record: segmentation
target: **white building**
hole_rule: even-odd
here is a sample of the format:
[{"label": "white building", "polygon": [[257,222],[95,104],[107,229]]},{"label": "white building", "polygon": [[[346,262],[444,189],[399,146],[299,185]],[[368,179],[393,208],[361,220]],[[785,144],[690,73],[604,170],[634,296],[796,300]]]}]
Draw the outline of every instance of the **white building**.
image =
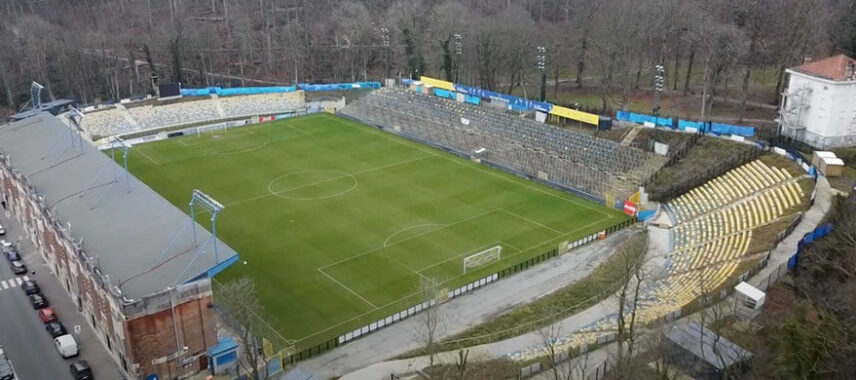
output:
[{"label": "white building", "polygon": [[784,135],[794,137],[816,148],[825,149],[847,146],[856,146],[856,60],[844,55],[838,55],[785,70],[789,75],[788,84],[782,98],[779,120]]}]

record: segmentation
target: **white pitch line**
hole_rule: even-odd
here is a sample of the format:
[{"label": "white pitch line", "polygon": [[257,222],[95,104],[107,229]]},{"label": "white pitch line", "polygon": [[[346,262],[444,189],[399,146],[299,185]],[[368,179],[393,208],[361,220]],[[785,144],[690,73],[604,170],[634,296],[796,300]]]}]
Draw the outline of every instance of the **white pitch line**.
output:
[{"label": "white pitch line", "polygon": [[[498,209],[492,209],[467,218],[462,219],[456,222],[449,224],[442,228],[434,229],[397,241],[389,246],[393,246],[403,242],[408,241],[428,233],[440,231],[453,226],[485,216],[500,210]],[[352,260],[362,256],[370,254],[385,248],[382,246],[348,257],[336,261],[318,268],[319,269],[323,269],[340,264],[344,262]]]},{"label": "white pitch line", "polygon": [[141,154],[146,158],[155,164],[155,165],[159,166],[162,165],[145,153],[141,148],[137,148],[137,149],[132,150],[138,152]]},{"label": "white pitch line", "polygon": [[333,281],[337,284],[345,289],[362,300],[370,305],[375,309],[378,309],[378,307],[372,303],[347,286],[343,284],[319,268],[317,270]]},{"label": "white pitch line", "polygon": [[513,216],[519,218],[543,228],[550,230],[560,235],[564,235],[565,233],[563,232],[542,224],[538,222],[518,214],[510,211],[503,208],[500,208],[500,210]]},{"label": "white pitch line", "polygon": [[[427,155],[416,158],[398,162],[379,167],[375,167],[353,173],[348,173],[342,172],[346,176],[339,176],[326,179],[274,192],[270,190],[270,186],[273,182],[269,183],[268,189],[268,193],[252,197],[226,204],[227,207],[230,207],[257,200],[283,193],[297,190],[349,177],[354,177],[372,172],[387,169],[433,157],[436,155]],[[287,175],[291,174],[295,174],[298,172],[285,174]],[[278,178],[282,178],[285,176],[280,176]]]}]

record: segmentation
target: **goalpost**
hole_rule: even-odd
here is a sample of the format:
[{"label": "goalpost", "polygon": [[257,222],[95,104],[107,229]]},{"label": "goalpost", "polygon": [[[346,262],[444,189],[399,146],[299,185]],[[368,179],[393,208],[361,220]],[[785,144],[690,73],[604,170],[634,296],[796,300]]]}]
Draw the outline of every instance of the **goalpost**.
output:
[{"label": "goalpost", "polygon": [[224,132],[228,129],[225,123],[220,123],[218,124],[210,125],[197,127],[196,132],[197,132],[197,136],[199,136],[204,133],[216,131],[220,131]]},{"label": "goalpost", "polygon": [[468,269],[471,269],[480,267],[496,261],[500,260],[501,256],[502,247],[500,244],[495,246],[474,254],[463,258],[463,273],[467,273]]}]

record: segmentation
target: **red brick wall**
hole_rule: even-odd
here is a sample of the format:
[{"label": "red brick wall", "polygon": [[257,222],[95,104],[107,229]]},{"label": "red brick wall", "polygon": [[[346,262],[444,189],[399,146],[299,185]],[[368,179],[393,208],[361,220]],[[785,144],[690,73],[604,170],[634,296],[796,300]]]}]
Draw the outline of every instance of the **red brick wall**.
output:
[{"label": "red brick wall", "polygon": [[[135,363],[140,366],[140,375],[157,374],[162,378],[166,378],[184,373],[194,373],[199,370],[198,360],[195,360],[182,370],[179,370],[175,356],[176,348],[176,342],[175,331],[178,331],[179,345],[189,347],[183,358],[187,358],[206,353],[206,349],[216,344],[216,330],[214,326],[214,310],[207,305],[211,302],[211,296],[206,296],[199,299],[192,300],[175,306],[176,325],[173,324],[173,312],[169,309],[131,320],[126,321],[126,334],[128,349],[132,354]],[[166,363],[158,364],[152,364],[153,360],[165,357],[169,357]]]}]

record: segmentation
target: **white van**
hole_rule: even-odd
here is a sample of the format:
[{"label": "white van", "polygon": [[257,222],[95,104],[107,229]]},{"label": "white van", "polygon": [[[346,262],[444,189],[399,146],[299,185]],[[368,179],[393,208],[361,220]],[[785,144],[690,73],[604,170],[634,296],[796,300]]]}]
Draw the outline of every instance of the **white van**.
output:
[{"label": "white van", "polygon": [[63,358],[68,358],[73,357],[78,355],[78,347],[76,342],[70,334],[59,336],[54,339],[55,345],[58,351]]}]

